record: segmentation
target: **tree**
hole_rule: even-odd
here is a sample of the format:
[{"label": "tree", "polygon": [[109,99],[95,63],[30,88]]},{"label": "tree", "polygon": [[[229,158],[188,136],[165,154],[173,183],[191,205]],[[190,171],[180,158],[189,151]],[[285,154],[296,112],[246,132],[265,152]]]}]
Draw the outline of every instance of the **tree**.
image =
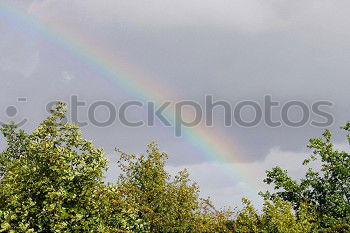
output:
[{"label": "tree", "polygon": [[196,183],[190,181],[188,172],[184,170],[180,172],[172,179],[165,169],[165,164],[168,157],[166,153],[161,153],[155,143],[151,143],[148,147],[147,154],[137,155],[130,155],[120,151],[121,155],[120,159],[118,163],[122,173],[118,180],[118,191],[123,195],[123,199],[139,211],[138,217],[149,223],[151,232],[228,232],[228,214],[224,211],[217,211],[212,205],[209,200],[203,200],[199,198],[199,189]]},{"label": "tree", "polygon": [[[276,192],[272,193],[269,192],[262,194],[263,197],[271,200],[278,197],[293,204],[294,210],[299,210],[303,202],[312,207],[313,214],[318,218],[316,220],[321,228],[327,229],[331,232],[335,229],[339,232],[343,232],[350,231],[350,226],[348,223],[350,219],[350,157],[349,153],[336,150],[331,140],[333,136],[329,130],[325,130],[323,136],[319,138],[314,138],[310,140],[309,148],[313,149],[313,154],[304,160],[303,165],[309,166],[311,162],[317,162],[321,165],[319,169],[315,169],[310,166],[304,178],[299,181],[294,180],[289,176],[287,171],[277,167],[267,172],[267,177],[264,181],[268,184],[273,184]],[[342,127],[347,133],[348,142],[350,143],[350,138],[349,134],[350,128],[350,122],[346,126]]]},{"label": "tree", "polygon": [[21,130],[17,131],[17,127],[13,123],[2,127],[2,131],[8,145],[6,150],[0,154],[0,232],[119,232],[123,230],[139,230],[143,227],[142,222],[136,219],[132,209],[123,209],[123,205],[115,191],[116,187],[104,185],[102,181],[103,173],[107,168],[107,162],[102,149],[95,148],[91,142],[82,138],[81,133],[76,125],[63,122],[66,111],[64,104],[60,103],[51,111],[52,115],[47,118],[33,133],[28,134]]},{"label": "tree", "polygon": [[300,209],[294,213],[291,205],[292,204],[286,201],[282,201],[280,198],[276,198],[272,201],[265,201],[263,209],[261,214],[259,215],[257,210],[255,209],[250,201],[246,199],[243,199],[244,208],[239,212],[235,222],[235,232],[239,233],[254,232],[258,232],[269,233],[273,232],[278,233],[296,233],[315,232],[315,226],[313,222],[313,217],[309,213],[308,205],[302,204]]},{"label": "tree", "polygon": [[0,154],[0,232],[150,232],[228,232],[229,223],[226,212],[216,210],[209,200],[199,199],[199,187],[190,181],[187,170],[179,172],[172,180],[165,169],[166,154],[160,152],[156,144],[152,143],[148,146],[147,155],[128,155],[122,152],[119,165],[123,173],[119,178],[117,185],[103,183],[103,174],[107,169],[107,160],[102,149],[95,148],[92,142],[82,138],[81,133],[78,126],[64,121],[66,106],[60,102],[55,108],[51,110],[51,115],[45,120],[30,134],[18,129],[15,124],[3,125],[1,130],[7,142],[7,149]]},{"label": "tree", "polygon": [[[180,171],[175,177],[170,176],[165,167],[168,155],[160,151],[156,143],[151,143],[145,154],[137,155],[120,152],[120,159],[118,165],[122,172],[115,184],[104,184],[102,175],[108,168],[103,149],[95,148],[92,142],[82,138],[78,126],[63,121],[66,111],[65,105],[60,103],[51,111],[51,115],[45,120],[31,134],[19,129],[14,124],[4,125],[1,130],[7,142],[7,147],[0,155],[0,232],[238,232],[288,232],[292,233],[307,232],[350,232],[350,208],[349,199],[350,167],[349,154],[335,149],[331,141],[332,137],[331,132],[326,130],[321,138],[311,139],[309,146],[314,153],[304,161],[304,165],[309,166],[311,162],[319,161],[320,170],[309,168],[304,178],[299,181],[292,179],[287,172],[277,166],[267,173],[266,183],[274,185],[276,192],[260,194],[266,199],[261,213],[255,209],[249,200],[243,199],[244,208],[234,217],[231,210],[217,210],[209,199],[201,199],[198,185],[190,180],[187,170]],[[350,122],[342,128],[348,132],[347,138],[350,144]]]}]

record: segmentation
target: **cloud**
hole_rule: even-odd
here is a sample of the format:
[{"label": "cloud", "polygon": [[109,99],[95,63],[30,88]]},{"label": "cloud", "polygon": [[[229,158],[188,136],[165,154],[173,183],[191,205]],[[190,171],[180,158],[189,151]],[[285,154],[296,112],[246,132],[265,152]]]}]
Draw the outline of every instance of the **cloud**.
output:
[{"label": "cloud", "polygon": [[[149,69],[158,72],[163,81],[183,95],[194,96],[201,96],[210,90],[233,100],[237,96],[250,98],[265,92],[303,98],[307,96],[329,98],[328,95],[339,97],[338,105],[348,99],[347,83],[349,71],[348,66],[349,57],[347,51],[349,37],[340,36],[334,33],[349,33],[348,26],[350,1],[321,0],[299,1],[273,0],[260,1],[256,0],[62,0],[34,0],[28,9],[30,13],[53,21],[57,21],[68,27],[72,24],[82,25],[82,31],[87,28],[93,32],[88,35],[100,38],[99,43],[105,45],[110,49],[120,46],[135,60]],[[258,202],[257,192],[265,188],[262,182],[266,171],[277,164],[289,171],[292,176],[300,177],[305,169],[300,165],[306,154],[287,151],[286,144],[290,150],[296,150],[297,146],[305,142],[304,138],[315,134],[308,127],[298,130],[256,128],[251,130],[240,128],[237,134],[241,140],[240,144],[254,149],[254,156],[266,155],[265,150],[277,144],[283,149],[275,148],[271,149],[264,161],[255,162],[248,165],[258,179],[256,183],[252,184],[245,180],[234,183],[222,172],[220,164],[207,163],[167,167],[174,173],[183,168],[189,168],[192,178],[200,184],[203,196],[211,195],[220,206],[238,204],[243,196],[250,196]],[[104,89],[99,82],[85,82],[87,74],[93,76],[93,72],[83,72],[80,67],[67,66],[66,60],[56,56],[48,56],[42,57],[39,71],[32,85],[36,88],[41,86],[42,92],[32,91],[29,96],[37,100],[36,108],[40,109],[45,101],[52,100],[53,96],[68,98],[72,92],[92,98],[100,98],[106,96],[116,97]],[[0,62],[3,69],[20,71],[24,74],[30,74],[36,60],[36,49],[22,48],[25,42],[13,43],[13,36],[6,38],[7,43],[1,49]],[[107,147],[114,147],[115,141],[129,149],[137,147],[150,137],[149,129],[121,130],[117,132],[104,130],[85,129]],[[154,133],[152,137],[169,142],[165,148],[172,148],[173,154],[180,154],[173,160],[181,160],[181,164],[190,163],[191,157],[182,156],[193,151],[182,151],[187,142]],[[265,32],[279,29],[279,33],[261,34],[253,38],[227,33],[232,31],[251,32]],[[15,82],[11,75],[12,89],[24,92],[29,84],[20,81]],[[117,25],[123,24],[127,30],[114,31]],[[348,107],[336,117],[348,116]],[[50,49],[42,45],[40,49],[50,55]],[[105,44],[107,38],[111,40],[111,44]],[[40,114],[30,108],[30,113]],[[72,85],[74,81],[80,85]],[[62,71],[69,70],[68,74]]]},{"label": "cloud", "polygon": [[100,21],[119,21],[119,22],[140,27],[171,28],[181,27],[228,28],[251,32],[265,30],[277,25],[285,23],[280,11],[286,7],[278,1],[272,0],[263,3],[257,0],[180,0],[176,1],[170,0],[136,0],[132,1],[126,0],[103,0],[99,1],[91,0],[74,0],[76,1],[68,0],[48,0],[46,1],[34,1],[29,8],[29,12],[34,13],[48,14],[47,10],[55,8],[60,5],[65,8],[74,6],[79,8],[81,14],[87,14]]},{"label": "cloud", "polygon": [[[257,207],[261,207],[263,202],[262,198],[257,194],[261,191],[273,190],[271,186],[264,185],[263,180],[266,176],[266,171],[271,169],[276,166],[280,166],[283,170],[287,170],[289,175],[294,179],[298,180],[303,177],[307,171],[307,167],[302,165],[303,160],[312,152],[301,152],[283,151],[278,148],[272,148],[266,157],[264,161],[247,164],[235,165],[238,166],[243,166],[249,168],[257,179],[254,184],[243,176],[243,179],[237,183],[233,184],[228,180],[224,173],[220,172],[221,165],[216,163],[207,163],[191,165],[186,165],[179,167],[168,166],[168,170],[173,174],[182,169],[187,168],[191,175],[192,180],[197,181],[203,191],[201,195],[207,196],[211,196],[215,204],[221,207],[228,206],[241,207],[241,201],[242,197],[249,197]],[[350,149],[348,144],[335,144],[335,149],[349,153]],[[320,164],[318,162],[309,165],[316,170],[320,169]]]},{"label": "cloud", "polygon": [[[220,208],[227,207],[242,207],[241,198],[246,197],[253,201],[257,208],[261,208],[263,203],[262,198],[257,194],[261,191],[264,192],[268,190],[272,191],[273,190],[272,186],[267,185],[262,181],[266,176],[266,171],[271,169],[276,166],[280,166],[283,170],[287,170],[289,175],[294,179],[298,180],[303,177],[307,171],[307,167],[302,165],[303,161],[311,152],[302,152],[284,151],[279,148],[271,148],[268,154],[263,161],[258,162],[237,164],[234,166],[242,166],[248,169],[253,174],[255,181],[252,181],[247,174],[243,175],[241,180],[237,181],[233,181],[224,171],[223,165],[215,162],[206,162],[198,164],[187,164],[179,166],[167,165],[166,170],[174,177],[180,170],[187,169],[190,175],[191,180],[197,183],[200,187],[200,195],[204,198],[210,197],[214,204]],[[115,161],[111,163],[107,178],[108,182],[114,182],[120,173]],[[349,145],[345,144],[336,144],[335,149],[342,150],[349,152]],[[316,169],[321,168],[318,162],[309,165]]]},{"label": "cloud", "polygon": [[66,18],[79,18],[79,20],[92,20],[96,22],[125,24],[126,27],[133,26],[140,28],[203,28],[207,29],[212,28],[232,31],[249,32],[263,32],[271,30],[288,30],[293,29],[304,30],[324,30],[328,31],[332,30],[338,33],[348,33],[347,30],[343,30],[350,18],[347,10],[350,6],[350,1],[334,1],[328,0],[320,1],[316,0],[306,1],[268,0],[264,1],[254,0],[179,0],[175,1],[171,0],[102,0],[98,1],[94,0],[37,0],[32,2],[29,8],[29,12],[50,17],[57,16],[64,13]]},{"label": "cloud", "polygon": [[263,183],[263,180],[266,176],[266,170],[270,170],[272,167],[279,166],[283,169],[287,170],[290,176],[296,179],[302,178],[306,171],[306,168],[301,165],[307,154],[306,152],[299,152],[283,151],[278,148],[272,148],[266,157],[264,161],[246,164],[237,164],[234,166],[243,166],[250,170],[255,178],[255,181],[251,181],[247,174],[244,174],[239,182],[233,182],[226,174],[222,172],[222,165],[213,162],[209,162],[200,164],[177,166],[168,166],[167,170],[174,176],[178,171],[186,168],[189,172],[192,180],[197,182],[200,186],[201,194],[204,197],[210,196],[216,205],[222,207],[233,206],[231,207],[241,206],[241,200],[243,197],[247,197],[253,201],[258,207],[262,207],[262,198],[257,194],[261,191],[271,190],[272,188]]},{"label": "cloud", "polygon": [[[166,0],[139,1],[105,1],[105,6],[111,9],[109,17],[115,17],[122,21],[131,23],[135,25],[162,27],[194,27],[198,26],[213,27],[232,27],[247,30],[257,30],[264,29],[267,25],[267,21],[271,20],[272,14],[270,7],[264,4],[259,4],[259,2],[254,0],[236,0],[238,1],[225,0],[219,1],[215,0],[182,0],[178,1]],[[85,6],[91,9],[95,3],[88,0]],[[99,8],[99,9],[108,14],[108,9]]]}]

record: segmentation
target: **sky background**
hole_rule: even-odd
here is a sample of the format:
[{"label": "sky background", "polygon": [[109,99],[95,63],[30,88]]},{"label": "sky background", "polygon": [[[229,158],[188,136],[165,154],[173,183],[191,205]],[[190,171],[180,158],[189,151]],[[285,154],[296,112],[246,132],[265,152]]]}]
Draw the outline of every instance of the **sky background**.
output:
[{"label": "sky background", "polygon": [[[320,100],[327,100],[335,104],[326,111],[334,115],[334,123],[328,128],[335,130],[337,146],[346,150],[344,135],[337,127],[349,120],[350,52],[350,2],[345,0],[301,0],[297,1],[275,0],[260,1],[256,0],[97,0],[0,0],[0,120],[5,123],[11,120],[19,122],[26,117],[30,121],[23,128],[31,130],[47,116],[46,104],[55,100],[68,101],[73,94],[81,101],[85,101],[88,105],[97,100],[106,100],[118,106],[129,100],[145,101],[124,88],[109,81],[94,67],[88,64],[74,54],[58,46],[41,33],[25,23],[18,23],[19,15],[34,19],[46,25],[59,25],[75,31],[80,37],[89,39],[111,53],[115,54],[138,74],[142,84],[154,83],[175,95],[174,101],[191,100],[203,104],[206,95],[212,95],[215,100],[226,100],[233,106],[242,100],[253,100],[262,103],[265,95],[271,95],[274,101],[285,102],[298,99],[309,105]],[[156,140],[162,150],[170,155],[167,169],[173,174],[187,167],[192,177],[201,187],[201,195],[208,196],[220,207],[240,205],[241,197],[248,196],[257,204],[261,203],[257,192],[266,189],[262,182],[265,170],[279,164],[295,177],[300,177],[303,170],[301,163],[305,155],[311,152],[305,148],[309,137],[319,136],[323,129],[308,125],[298,128],[292,128],[285,125],[275,128],[268,127],[262,122],[256,127],[246,128],[236,125],[225,127],[223,110],[217,109],[214,113],[214,126],[209,129],[224,138],[240,155],[231,154],[235,165],[245,167],[247,171],[240,177],[235,177],[237,172],[223,171],[223,165],[204,156],[197,145],[182,137],[176,137],[172,128],[162,126],[159,122],[153,127],[142,127],[132,128],[124,126],[118,122],[106,128],[100,128],[90,125],[83,128],[84,136],[95,141],[96,145],[105,148],[111,167],[106,176],[107,181],[115,181],[119,172],[115,164],[119,156],[112,150],[117,147],[131,153],[142,153],[151,140]],[[146,108],[131,110],[131,119],[146,119]],[[9,17],[1,9],[4,5],[20,13],[16,16]],[[98,109],[97,118],[103,120],[109,116],[105,109]],[[16,106],[16,114],[8,115],[8,106]],[[86,108],[80,108],[79,115],[83,121],[86,116]],[[280,107],[273,112],[274,119],[279,120]],[[242,113],[248,120],[252,113],[247,111]],[[298,119],[298,112],[295,108],[291,115]],[[27,102],[17,102],[19,97],[27,98]],[[253,182],[248,181],[249,174],[257,179]],[[311,119],[318,120],[315,115],[311,115]]]}]

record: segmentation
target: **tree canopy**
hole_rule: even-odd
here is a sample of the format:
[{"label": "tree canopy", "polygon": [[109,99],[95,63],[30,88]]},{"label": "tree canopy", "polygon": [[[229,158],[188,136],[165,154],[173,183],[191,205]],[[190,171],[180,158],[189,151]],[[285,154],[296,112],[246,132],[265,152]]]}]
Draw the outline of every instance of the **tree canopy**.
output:
[{"label": "tree canopy", "polygon": [[[103,176],[109,165],[103,150],[94,146],[92,142],[83,138],[78,126],[64,121],[66,106],[60,102],[51,112],[50,116],[45,120],[32,132],[28,133],[20,129],[14,124],[3,125],[1,130],[7,143],[6,148],[0,155],[0,232],[284,232],[350,232],[350,214],[349,195],[350,169],[349,154],[334,148],[330,131],[326,130],[322,138],[311,139],[309,146],[315,152],[304,160],[305,167],[318,160],[319,170],[310,168],[301,181],[293,180],[283,168],[276,167],[267,172],[266,183],[274,186],[275,192],[260,193],[265,200],[263,210],[256,210],[249,199],[243,199],[244,209],[234,211],[227,209],[218,210],[209,199],[201,199],[199,186],[190,179],[187,170],[180,171],[174,178],[165,169],[168,155],[160,151],[156,143],[149,144],[146,153],[141,155],[129,154],[117,149],[120,156],[118,163],[121,174],[114,184],[103,182]],[[343,127],[349,134],[350,123]],[[350,144],[350,135],[346,136]]]},{"label": "tree canopy", "polygon": [[[287,171],[279,167],[275,167],[271,170],[267,172],[267,177],[264,181],[268,184],[273,184],[276,192],[272,193],[267,192],[261,195],[267,199],[273,200],[277,197],[292,204],[295,210],[299,210],[304,203],[310,206],[318,224],[322,227],[327,228],[331,228],[335,226],[343,226],[350,231],[348,222],[350,221],[350,155],[346,152],[337,150],[332,142],[332,133],[328,130],[324,130],[323,137],[311,139],[308,147],[313,150],[312,156],[307,157],[302,164],[309,167],[304,177],[300,181],[294,180],[289,176]],[[342,127],[347,133],[347,139],[350,143],[350,138],[349,134],[350,128],[350,122],[346,126]],[[311,163],[316,163],[316,166],[309,166]],[[319,167],[318,169],[312,167]]]}]

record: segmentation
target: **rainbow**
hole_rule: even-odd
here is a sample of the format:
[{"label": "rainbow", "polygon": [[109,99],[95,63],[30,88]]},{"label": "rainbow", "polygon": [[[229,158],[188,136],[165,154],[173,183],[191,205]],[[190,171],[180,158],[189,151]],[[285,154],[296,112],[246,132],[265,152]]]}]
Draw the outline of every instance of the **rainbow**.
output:
[{"label": "rainbow", "polygon": [[[69,25],[62,25],[33,17],[11,5],[0,2],[0,18],[3,17],[15,24],[23,27],[24,25],[30,32],[39,33],[50,42],[62,50],[73,55],[77,58],[90,66],[117,87],[127,91],[134,96],[145,101],[152,101],[159,106],[165,101],[169,101],[174,100],[174,95],[170,94],[170,90],[149,79],[145,73],[140,71],[123,58],[119,57],[91,39],[83,34],[79,28]],[[241,163],[238,166],[236,161],[244,159],[244,155],[238,152],[234,141],[220,135],[211,128],[202,126],[198,126],[191,128],[183,128],[183,136],[195,149],[200,151],[206,159],[212,162],[217,162],[225,173],[236,182],[244,181],[253,184],[249,182],[255,180],[254,171],[250,171],[248,166]],[[173,106],[167,110],[166,115],[168,119],[175,123],[175,111]]]}]

